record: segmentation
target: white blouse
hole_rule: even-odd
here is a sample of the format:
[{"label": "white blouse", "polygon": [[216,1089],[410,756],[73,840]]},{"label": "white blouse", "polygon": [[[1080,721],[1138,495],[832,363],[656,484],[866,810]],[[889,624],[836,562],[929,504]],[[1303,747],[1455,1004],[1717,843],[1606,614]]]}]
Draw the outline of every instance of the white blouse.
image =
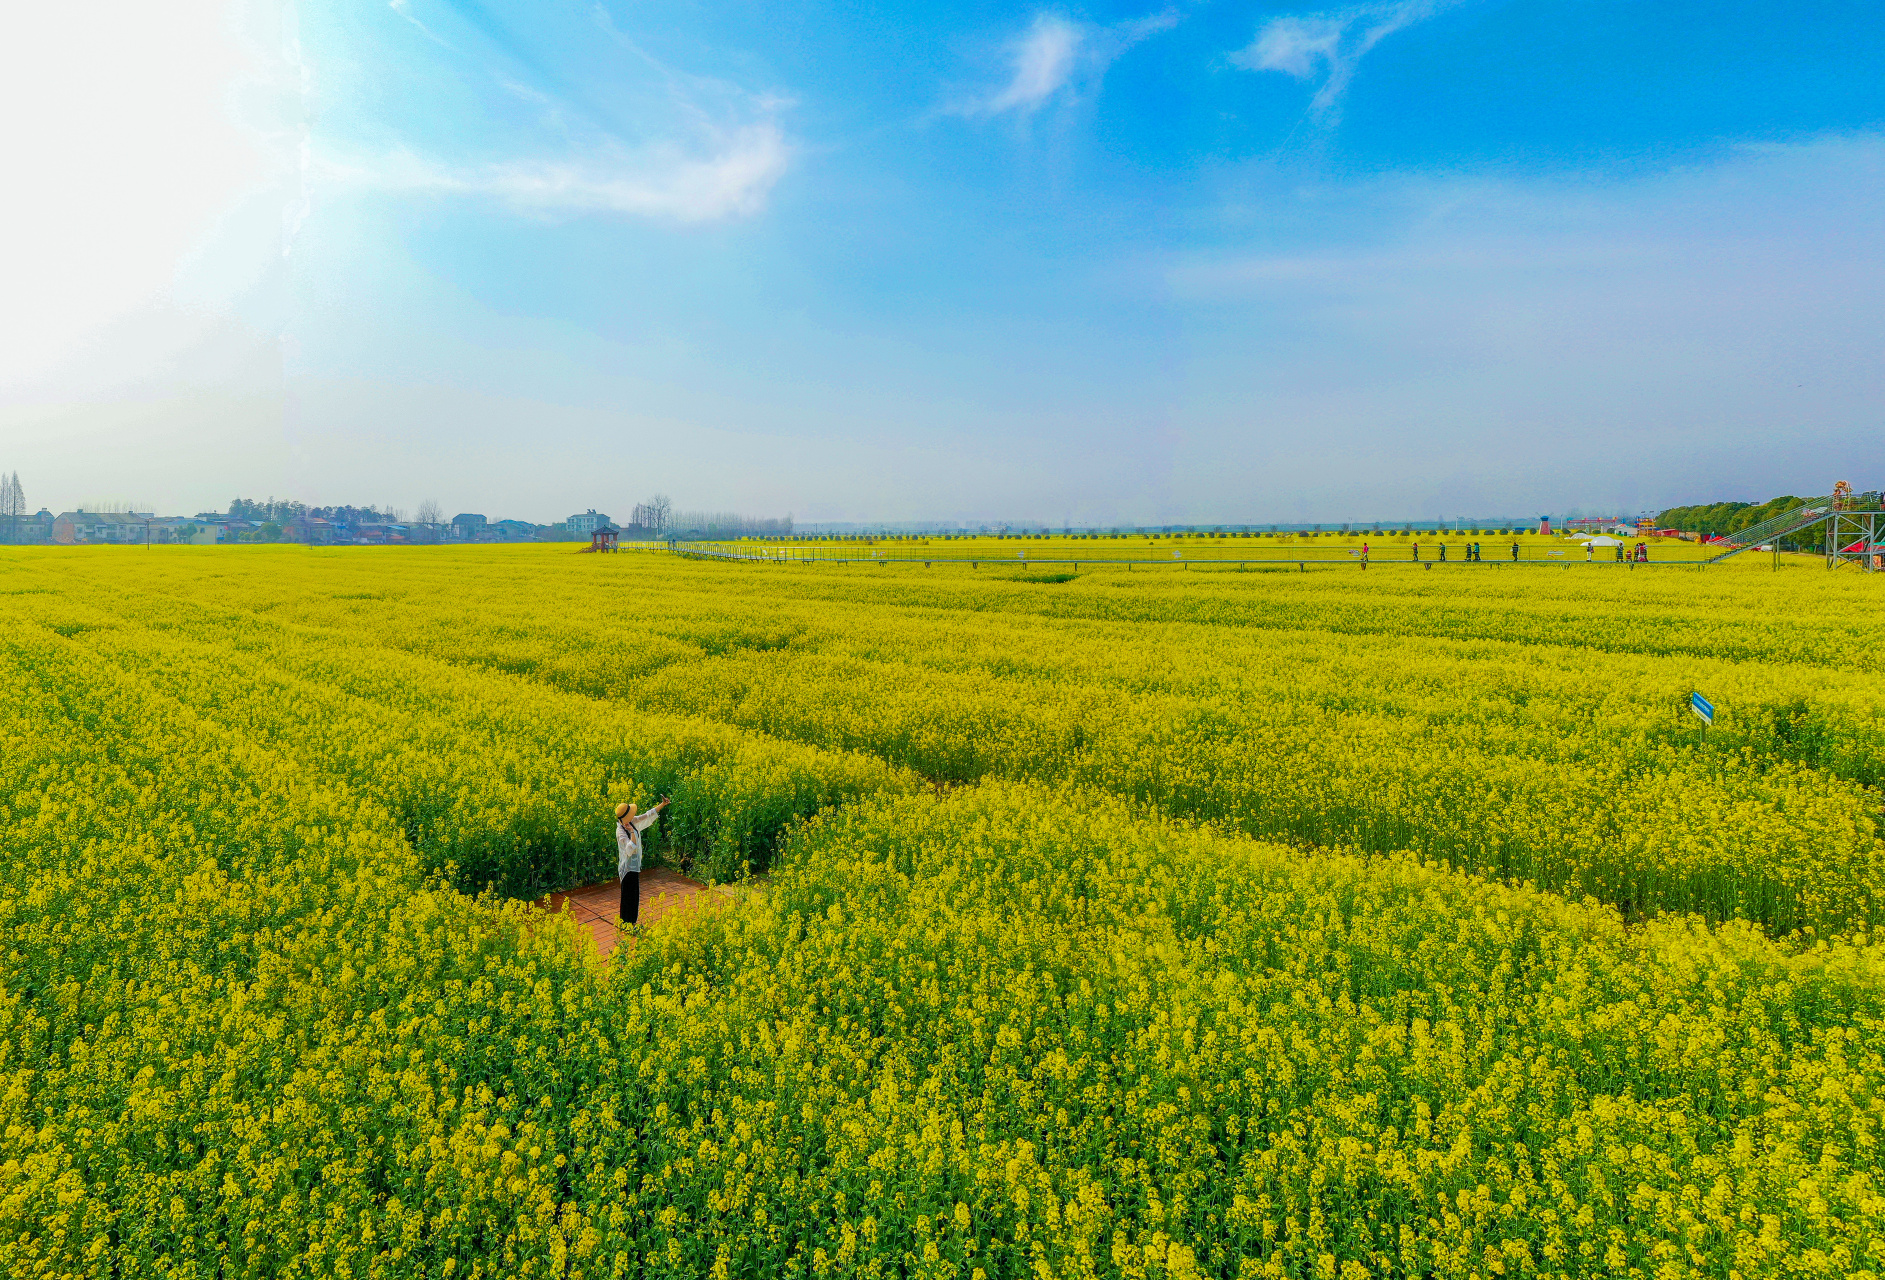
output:
[{"label": "white blouse", "polygon": [[658,811],[652,810],[634,817],[627,824],[618,820],[615,831],[618,847],[618,879],[624,878],[631,871],[640,872],[643,852],[641,833],[658,819]]}]

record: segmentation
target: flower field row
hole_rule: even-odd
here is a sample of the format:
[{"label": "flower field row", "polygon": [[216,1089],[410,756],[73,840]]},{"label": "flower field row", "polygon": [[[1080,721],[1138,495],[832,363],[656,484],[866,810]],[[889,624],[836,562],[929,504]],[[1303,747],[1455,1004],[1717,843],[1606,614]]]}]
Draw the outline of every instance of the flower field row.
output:
[{"label": "flower field row", "polygon": [[[562,885],[607,865],[592,808],[618,778],[660,791],[759,787],[782,800],[753,832],[695,830],[686,815],[671,834],[719,876],[761,864],[784,824],[842,794],[996,778],[1095,787],[1172,815],[1295,845],[1400,851],[1645,912],[1666,908],[1786,930],[1875,924],[1885,906],[1879,786],[1885,779],[1885,680],[1866,659],[1871,581],[1728,566],[1707,574],[1476,579],[1102,575],[1061,584],[977,580],[919,570],[678,563],[644,554],[601,558],[522,549],[382,559],[291,550],[234,561],[203,577],[203,557],[160,560],[135,590],[84,591],[85,560],[56,594],[18,597],[88,645],[199,703],[238,677],[262,692],[227,696],[292,753],[342,753],[434,859],[511,893]],[[350,718],[358,707],[365,727],[344,741],[312,741],[302,722]],[[1698,688],[1721,710],[1706,732],[1686,707]],[[461,833],[446,840],[433,813],[452,813]]]},{"label": "flower field row", "polygon": [[[1878,1149],[1885,1102],[1885,955],[1864,930],[1877,916],[1880,676],[1840,641],[1872,583],[1737,571],[1659,579],[1563,575],[1562,585],[1193,575],[1042,583],[497,550],[346,553],[178,548],[175,552],[15,552],[0,560],[0,956],[0,1273],[23,1276],[1110,1276],[1879,1275],[1885,1255]],[[664,926],[607,967],[588,960],[577,929],[513,900],[609,875],[608,801],[674,793],[660,851],[722,877],[770,864],[769,888],[738,909]],[[1707,688],[1722,714],[1706,739],[1680,709],[1687,688]]]},{"label": "flower field row", "polygon": [[[1877,1159],[1885,1068],[1885,954],[1862,939],[1775,943],[1750,926],[1667,919],[1629,928],[1611,911],[1391,857],[1318,856],[1173,824],[1106,792],[989,780],[936,797],[886,771],[787,830],[771,888],[744,907],[659,932],[607,969],[585,960],[571,925],[451,888],[420,838],[385,739],[436,758],[430,774],[489,822],[592,752],[579,697],[489,672],[332,645],[324,675],[298,634],[212,646],[155,598],[141,623],[25,596],[0,626],[0,812],[10,856],[1,867],[0,1270],[11,1276],[1118,1276],[1859,1275],[1885,1266]],[[699,728],[688,769],[739,771],[758,739]],[[736,828],[768,792],[760,769],[745,788],[700,791]],[[555,708],[529,739],[531,698]],[[629,767],[668,768],[652,744]],[[839,767],[801,746],[797,768]]]},{"label": "flower field row", "polygon": [[395,649],[263,622],[232,638],[222,614],[158,597],[111,612],[26,595],[16,615],[29,625],[45,607],[54,632],[71,630],[84,654],[315,775],[331,778],[384,807],[430,869],[451,868],[455,883],[521,898],[609,877],[616,858],[606,815],[615,798],[675,795],[679,811],[665,831],[669,844],[721,878],[735,878],[749,862],[763,864],[788,823],[847,797],[913,789],[916,779],[875,759],[758,736],[727,725],[613,706],[511,677],[427,662]]}]

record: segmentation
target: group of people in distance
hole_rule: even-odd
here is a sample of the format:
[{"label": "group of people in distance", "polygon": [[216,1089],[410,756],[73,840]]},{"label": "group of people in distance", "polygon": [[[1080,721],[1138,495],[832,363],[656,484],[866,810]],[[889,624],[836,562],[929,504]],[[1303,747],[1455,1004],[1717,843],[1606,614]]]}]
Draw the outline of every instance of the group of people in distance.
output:
[{"label": "group of people in distance", "polygon": [[[1466,544],[1464,551],[1464,559],[1469,562],[1483,562],[1483,545],[1476,541]],[[1445,562],[1448,558],[1448,545],[1441,541],[1438,545],[1438,562]],[[1411,543],[1412,558],[1415,562],[1421,560],[1419,541]],[[1511,558],[1515,561],[1519,559],[1520,544],[1514,541],[1511,546]]]},{"label": "group of people in distance", "polygon": [[[1616,546],[1616,561],[1623,562],[1647,563],[1649,558],[1647,543],[1639,541],[1634,547],[1627,550],[1620,541]],[[1483,545],[1476,541],[1465,544],[1464,559],[1469,562],[1483,562]],[[1448,558],[1448,545],[1442,542],[1438,544],[1437,560],[1444,563]],[[1520,558],[1520,544],[1515,540],[1511,545],[1511,559],[1517,562]],[[1412,559],[1417,562],[1421,560],[1420,545],[1417,541],[1411,544]],[[1586,543],[1587,561],[1593,559],[1593,546]],[[1368,547],[1364,543],[1361,553],[1363,559],[1367,559]]]},{"label": "group of people in distance", "polygon": [[[1633,548],[1627,548],[1619,541],[1615,547],[1615,560],[1620,563],[1647,563],[1649,558],[1647,544],[1640,541]],[[1587,562],[1594,560],[1594,544],[1586,542]]]}]

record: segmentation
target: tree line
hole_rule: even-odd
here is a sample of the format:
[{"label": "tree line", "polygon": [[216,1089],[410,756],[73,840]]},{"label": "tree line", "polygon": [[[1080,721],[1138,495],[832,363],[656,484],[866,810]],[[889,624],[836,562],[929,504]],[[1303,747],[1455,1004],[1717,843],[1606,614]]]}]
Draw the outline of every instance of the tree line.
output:
[{"label": "tree line", "polygon": [[1657,518],[1659,527],[1699,533],[1712,537],[1735,533],[1785,512],[1803,503],[1803,499],[1792,495],[1783,495],[1761,503],[1731,502],[1675,507],[1662,511]]},{"label": "tree line", "polygon": [[[356,507],[351,505],[313,506],[291,500],[278,500],[271,497],[264,500],[237,498],[232,501],[227,513],[231,518],[246,520],[257,523],[272,522],[284,524],[302,515],[349,524],[403,523],[404,512],[397,508]],[[437,504],[428,504],[435,512]]]}]

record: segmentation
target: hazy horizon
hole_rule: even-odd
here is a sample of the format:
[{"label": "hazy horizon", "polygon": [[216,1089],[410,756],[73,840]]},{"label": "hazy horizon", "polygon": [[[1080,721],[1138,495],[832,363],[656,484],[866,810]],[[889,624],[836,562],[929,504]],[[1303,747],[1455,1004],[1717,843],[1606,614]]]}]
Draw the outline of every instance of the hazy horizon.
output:
[{"label": "hazy horizon", "polygon": [[1375,512],[1641,510],[1879,486],[1885,280],[1885,30],[1869,7],[1538,5],[1410,0],[1316,10],[1218,4],[754,9],[401,0],[362,6],[261,1],[30,12],[0,57],[14,198],[4,212],[10,296],[0,340],[0,470],[19,471],[30,508],[124,499],[167,514],[226,509],[233,497],[443,508],[550,523],[591,507],[619,515],[658,490],[679,506],[826,522],[1373,523]]}]

